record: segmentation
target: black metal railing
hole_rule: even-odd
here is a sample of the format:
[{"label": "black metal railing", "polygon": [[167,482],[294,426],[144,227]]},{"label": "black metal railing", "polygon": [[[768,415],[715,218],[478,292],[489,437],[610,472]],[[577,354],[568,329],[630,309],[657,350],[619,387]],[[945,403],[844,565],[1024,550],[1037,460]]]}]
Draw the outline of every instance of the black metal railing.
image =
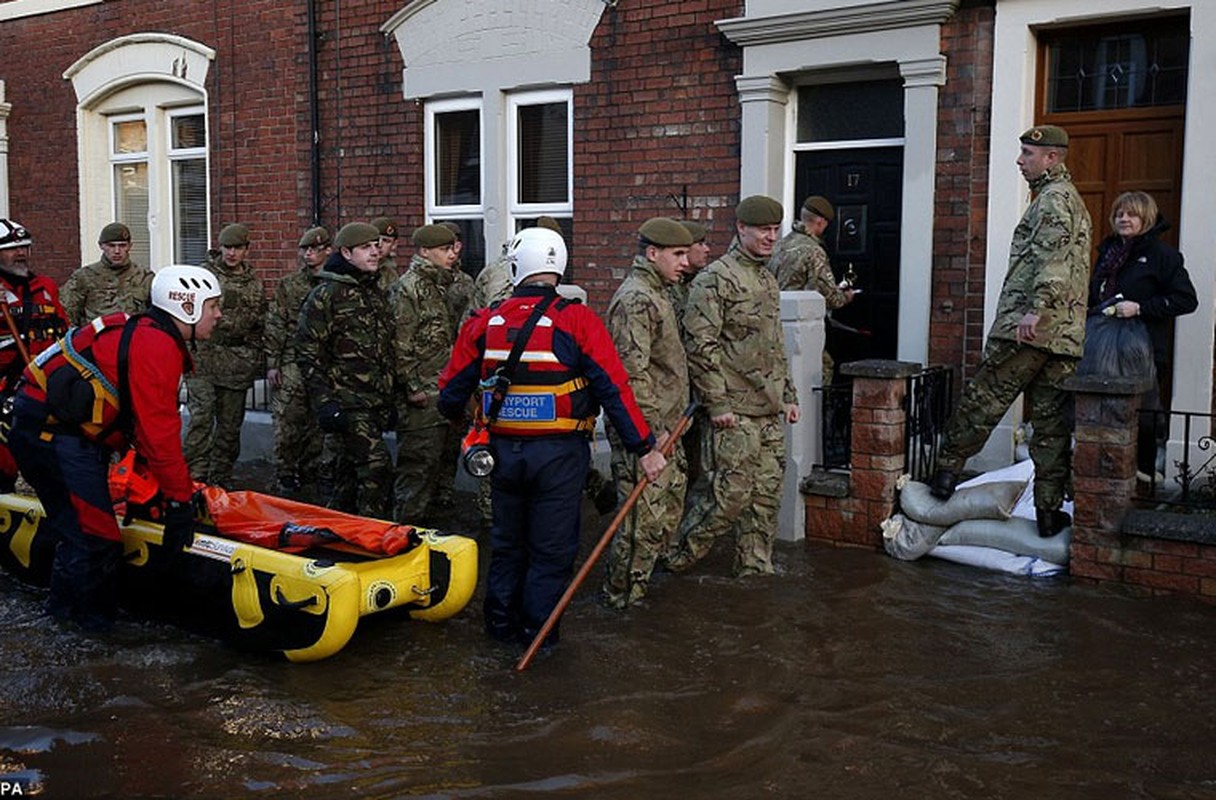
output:
[{"label": "black metal railing", "polygon": [[908,378],[905,405],[906,418],[905,435],[906,470],[914,480],[925,481],[934,473],[946,422],[953,410],[954,394],[954,371],[947,367],[937,365]]},{"label": "black metal railing", "polygon": [[820,396],[821,419],[820,426],[822,453],[822,463],[814,465],[826,470],[846,470],[850,469],[851,449],[853,384],[851,377],[838,375],[833,383],[822,387],[816,387],[812,390]]},{"label": "black metal railing", "polygon": [[1172,421],[1182,420],[1181,447],[1177,458],[1154,459],[1171,467],[1163,473],[1155,468],[1149,471],[1144,464],[1136,471],[1141,490],[1137,498],[1137,505],[1155,508],[1165,506],[1184,511],[1211,512],[1216,509],[1216,439],[1213,435],[1213,415],[1209,413],[1174,411],[1170,412],[1145,410],[1140,415],[1141,428],[1140,447],[1151,447],[1154,439],[1163,451],[1166,435]]},{"label": "black metal railing", "polygon": [[[904,410],[906,414],[905,435],[906,470],[917,480],[926,480],[934,471],[946,421],[954,407],[954,371],[946,366],[930,367],[908,378]],[[813,391],[820,396],[822,459],[816,467],[828,470],[849,470],[851,466],[851,451],[853,383],[851,377],[838,375],[836,381],[825,387],[816,387]]]}]

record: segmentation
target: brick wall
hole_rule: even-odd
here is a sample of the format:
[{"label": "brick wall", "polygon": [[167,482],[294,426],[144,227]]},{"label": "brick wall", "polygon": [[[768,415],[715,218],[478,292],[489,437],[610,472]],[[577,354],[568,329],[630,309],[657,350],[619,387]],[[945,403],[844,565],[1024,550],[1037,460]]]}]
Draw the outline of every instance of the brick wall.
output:
[{"label": "brick wall", "polygon": [[588,290],[592,303],[602,309],[626,272],[636,249],[636,229],[645,219],[657,215],[681,216],[676,197],[682,203],[686,186],[688,217],[710,225],[711,258],[722,252],[733,234],[733,208],[739,197],[740,112],[733,78],[742,70],[741,51],[719,34],[712,21],[742,14],[738,0],[695,0],[677,3],[624,3],[606,10],[592,39],[592,77],[590,83],[575,88],[575,232],[573,252],[579,283]]},{"label": "brick wall", "polygon": [[[942,51],[947,57],[947,84],[941,88],[938,118],[938,141],[933,260],[933,295],[930,325],[929,360],[931,364],[963,365],[963,378],[978,364],[985,332],[983,316],[987,236],[987,193],[993,59],[994,10],[991,2],[964,2],[956,14],[942,27]],[[960,391],[965,380],[955,384]]]}]

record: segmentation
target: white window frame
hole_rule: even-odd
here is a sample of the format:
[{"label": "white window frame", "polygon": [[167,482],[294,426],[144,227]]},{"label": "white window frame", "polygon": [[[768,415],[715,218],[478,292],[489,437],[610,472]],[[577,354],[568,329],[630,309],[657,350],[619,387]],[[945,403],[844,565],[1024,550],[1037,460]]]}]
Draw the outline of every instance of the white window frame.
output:
[{"label": "white window frame", "polygon": [[[482,219],[484,225],[486,193],[486,142],[483,104],[479,95],[426,102],[425,110],[424,158],[425,162],[425,212],[428,222],[437,218],[449,219],[456,218]],[[475,204],[442,205],[437,202],[437,177],[438,164],[436,158],[436,115],[471,110],[478,111],[479,168],[480,201]]]},{"label": "white window frame", "polygon": [[[572,218],[574,213],[574,142],[573,127],[574,115],[572,90],[567,88],[513,93],[508,96],[506,133],[507,147],[505,161],[507,184],[508,212],[513,222],[521,218],[534,218],[545,215],[561,218]],[[567,172],[566,203],[523,203],[518,200],[519,185],[518,176],[519,163],[518,154],[518,112],[521,107],[557,103],[565,103],[567,107]]]},{"label": "white window frame", "polygon": [[[178,209],[173,186],[174,162],[199,159],[203,160],[205,180],[204,194],[207,204],[204,214],[206,233],[204,239],[205,243],[211,242],[210,229],[211,175],[209,154],[210,148],[210,133],[205,104],[166,108],[163,115],[165,152],[163,181],[155,181],[150,175],[150,183],[155,183],[165,187],[165,201],[156,207],[168,209],[167,227],[170,253],[173,260],[177,260]],[[178,148],[173,145],[173,131],[176,118],[199,115],[203,118],[205,142],[202,147]]]}]

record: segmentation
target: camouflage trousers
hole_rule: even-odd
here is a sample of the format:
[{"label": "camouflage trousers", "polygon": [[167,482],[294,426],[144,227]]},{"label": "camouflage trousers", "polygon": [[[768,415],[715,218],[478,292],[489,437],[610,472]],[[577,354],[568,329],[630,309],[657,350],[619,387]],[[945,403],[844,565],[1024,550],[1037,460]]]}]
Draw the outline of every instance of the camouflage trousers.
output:
[{"label": "camouflage trousers", "polygon": [[377,411],[364,410],[349,413],[347,430],[335,436],[340,444],[342,457],[354,473],[355,511],[358,515],[379,519],[388,519],[392,466],[391,458],[383,436],[387,415]]},{"label": "camouflage trousers", "polygon": [[321,449],[317,464],[317,488],[320,504],[332,509],[354,513],[357,505],[357,489],[351,464],[344,451],[343,439],[340,434],[326,433],[321,438]]},{"label": "camouflage trousers", "polygon": [[301,482],[307,482],[315,477],[322,447],[322,437],[311,409],[308,394],[298,366],[292,362],[281,367],[282,380],[271,396],[271,407],[274,423],[274,459],[278,480],[291,479]]},{"label": "camouflage trousers", "polygon": [[1062,503],[1070,479],[1071,393],[1062,388],[1063,381],[1075,373],[1077,359],[1000,339],[989,339],[976,376],[965,389],[957,409],[946,425],[943,444],[938,456],[938,468],[959,472],[967,459],[981,450],[992,431],[1018,396],[1025,392],[1029,407],[1028,420],[1033,421],[1034,432],[1029,445],[1030,455],[1035,467],[1035,508],[1058,509]]},{"label": "camouflage trousers", "polygon": [[711,493],[686,513],[679,529],[680,547],[667,563],[676,572],[686,570],[708,553],[717,539],[733,531],[735,535],[735,555],[733,571],[736,576],[752,574],[773,574],[772,550],[777,531],[777,523],[786,455],[782,415],[751,417],[738,415],[736,428],[713,429],[712,436]]},{"label": "camouflage trousers", "polygon": [[183,448],[192,479],[225,486],[231,483],[233,467],[239,455],[241,430],[245,414],[246,388],[236,389],[218,385],[206,377],[190,377],[186,381],[189,396],[187,406],[190,418],[184,437]]},{"label": "camouflage trousers", "polygon": [[[649,581],[657,560],[668,555],[676,543],[679,525],[683,514],[686,485],[687,464],[682,448],[677,445],[666,469],[657,480],[647,485],[615,534],[608,555],[603,590],[609,607],[621,608],[634,604],[646,594]],[[619,449],[613,449],[611,463],[613,476],[619,491],[631,492],[642,474],[637,457]]]},{"label": "camouflage trousers", "polygon": [[447,424],[436,426],[397,431],[397,460],[394,485],[394,519],[399,522],[417,525],[433,512],[432,503],[450,501],[450,494],[455,481],[456,459],[459,446],[456,430]]},{"label": "camouflage trousers", "polygon": [[706,412],[699,407],[686,431],[681,443],[687,463],[687,486],[684,502],[685,515],[691,513],[695,508],[712,503],[712,484],[713,444],[712,429]]}]

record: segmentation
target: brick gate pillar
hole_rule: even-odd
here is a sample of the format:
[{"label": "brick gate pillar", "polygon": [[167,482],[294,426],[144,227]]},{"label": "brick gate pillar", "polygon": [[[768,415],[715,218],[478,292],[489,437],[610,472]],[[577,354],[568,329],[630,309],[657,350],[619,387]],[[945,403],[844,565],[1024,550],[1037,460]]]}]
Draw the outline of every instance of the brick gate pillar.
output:
[{"label": "brick gate pillar", "polygon": [[1143,378],[1070,377],[1064,385],[1075,394],[1075,445],[1073,453],[1074,518],[1070,551],[1070,574],[1102,580],[1121,580],[1122,564],[1121,534],[1125,517],[1132,504],[1136,489],[1137,424],[1141,393],[1150,386]]},{"label": "brick gate pillar", "polygon": [[879,548],[883,545],[879,523],[894,512],[896,504],[896,481],[906,468],[905,405],[908,378],[922,371],[919,363],[882,360],[867,360],[841,365],[840,374],[853,377],[853,396],[850,471],[847,475],[816,471],[803,484],[803,491],[807,496],[807,538],[835,544]]}]

